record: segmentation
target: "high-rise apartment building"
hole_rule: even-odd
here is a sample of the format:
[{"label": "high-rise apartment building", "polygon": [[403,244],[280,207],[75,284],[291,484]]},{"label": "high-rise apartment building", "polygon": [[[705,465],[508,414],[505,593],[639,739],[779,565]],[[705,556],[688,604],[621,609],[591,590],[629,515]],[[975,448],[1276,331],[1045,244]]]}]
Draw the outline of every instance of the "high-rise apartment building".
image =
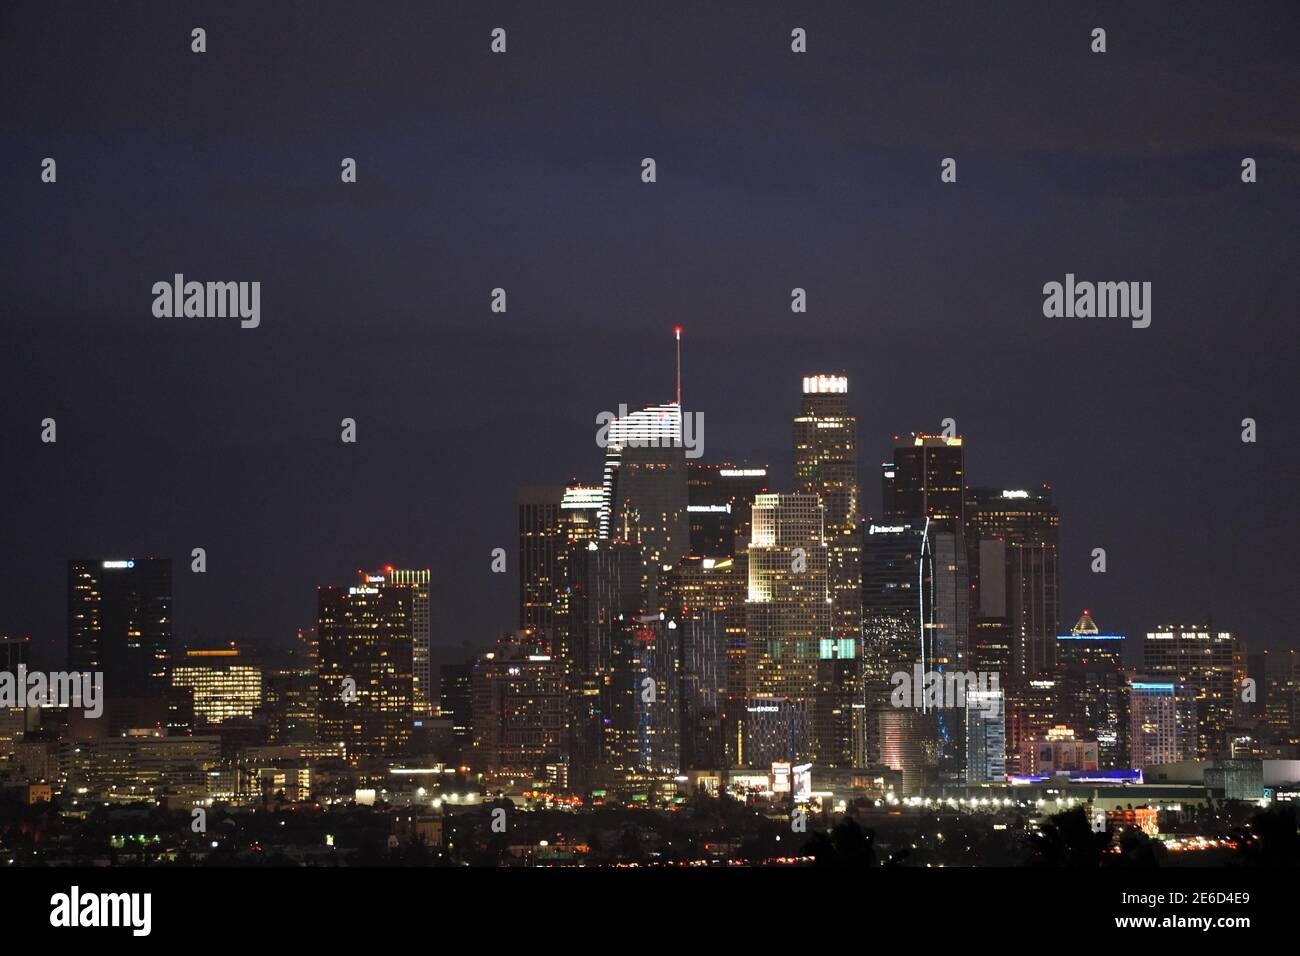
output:
[{"label": "high-rise apartment building", "polygon": [[1213,631],[1208,627],[1165,626],[1147,634],[1143,646],[1143,669],[1150,675],[1169,678],[1186,687],[1194,708],[1195,754],[1203,759],[1228,755],[1227,735],[1233,724],[1236,695],[1236,658],[1240,650],[1238,638],[1230,632]]},{"label": "high-rise apartment building", "polygon": [[1181,739],[1179,688],[1174,680],[1148,679],[1133,675],[1128,686],[1130,720],[1129,737],[1130,758],[1133,766],[1139,768],[1176,762],[1184,758],[1187,750]]}]

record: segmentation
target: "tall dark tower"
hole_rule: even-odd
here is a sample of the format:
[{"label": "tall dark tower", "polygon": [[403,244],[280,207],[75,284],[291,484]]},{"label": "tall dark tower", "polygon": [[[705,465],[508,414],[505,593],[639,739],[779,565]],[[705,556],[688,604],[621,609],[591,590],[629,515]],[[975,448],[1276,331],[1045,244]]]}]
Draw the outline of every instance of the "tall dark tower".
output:
[{"label": "tall dark tower", "polygon": [[887,522],[931,520],[932,530],[952,530],[964,523],[964,452],[961,436],[949,437],[921,434],[914,434],[905,439],[895,438],[894,460],[882,465],[882,494],[884,517]]},{"label": "tall dark tower", "polygon": [[730,463],[712,464],[690,462],[688,466],[688,503],[690,538],[690,555],[695,558],[727,559],[746,549],[750,540],[753,503],[756,495],[768,492],[768,475],[766,467],[738,466]]},{"label": "tall dark tower", "polygon": [[548,640],[554,640],[557,613],[563,613],[560,583],[564,573],[562,567],[569,544],[578,541],[594,540],[598,536],[599,516],[603,495],[600,486],[571,485],[526,486],[518,491],[518,505],[520,597],[520,628],[533,630]]},{"label": "tall dark tower", "polygon": [[682,404],[681,351],[681,326],[674,328],[676,347],[676,401],[630,411],[622,404],[616,417],[598,416],[598,441],[606,450],[603,483],[603,496],[599,519],[600,538],[629,542],[640,547],[648,607],[658,606],[658,583],[662,572],[690,552],[688,461],[702,454],[703,430],[701,417],[685,415]]},{"label": "tall dark tower", "polygon": [[593,780],[598,768],[609,763],[608,721],[612,719],[611,691],[616,653],[626,621],[644,612],[642,552],[636,544],[616,540],[591,540],[571,542],[564,551],[557,595],[555,654],[566,663],[569,700],[567,712],[572,781],[585,785]]},{"label": "tall dark tower", "polygon": [[561,533],[561,505],[564,495],[564,486],[522,487],[518,493],[518,523],[519,545],[518,561],[520,594],[519,605],[519,628],[534,628],[549,633],[553,626],[558,555],[565,543]]},{"label": "tall dark tower", "polygon": [[172,639],[172,564],[170,559],[73,560],[68,563],[68,661],[71,670],[103,672],[107,698],[150,698],[161,700],[166,694]]},{"label": "tall dark tower", "polygon": [[960,669],[964,665],[968,648],[969,623],[968,562],[964,532],[964,455],[962,438],[919,434],[903,439],[896,438],[893,460],[882,466],[884,522],[893,525],[910,524],[920,536],[919,558],[927,584],[917,596],[922,634],[917,638],[923,666],[937,665]]},{"label": "tall dark tower", "polygon": [[[918,536],[917,561],[917,613],[918,631],[914,645],[923,671],[965,671],[969,646],[970,610],[969,571],[964,532],[964,450],[961,436],[914,434],[906,438],[895,438],[893,460],[882,466],[884,522],[889,526],[910,526]],[[921,715],[935,722],[936,766],[942,778],[954,779],[964,768],[965,734],[961,712],[942,709]]]},{"label": "tall dark tower", "polygon": [[[976,633],[992,634],[1004,620],[1011,672],[1024,678],[1052,672],[1055,666],[1059,620],[1058,543],[1059,515],[1048,486],[1035,490],[977,488],[968,493],[966,512],[967,543],[971,569],[973,616]],[[995,670],[992,654],[982,652],[979,666]]]}]

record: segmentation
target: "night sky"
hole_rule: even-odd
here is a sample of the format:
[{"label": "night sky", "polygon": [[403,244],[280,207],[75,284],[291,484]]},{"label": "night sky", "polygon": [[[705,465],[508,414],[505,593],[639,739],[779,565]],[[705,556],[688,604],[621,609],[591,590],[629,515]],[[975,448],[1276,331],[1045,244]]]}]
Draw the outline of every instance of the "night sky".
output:
[{"label": "night sky", "polygon": [[[1295,368],[1300,277],[1300,7],[1293,3],[1076,4],[783,3],[5,3],[0,19],[0,633],[32,635],[38,660],[63,661],[68,557],[175,557],[177,639],[288,642],[315,614],[315,588],[386,563],[434,569],[434,645],[478,649],[516,621],[517,579],[489,572],[493,547],[515,555],[515,488],[600,475],[596,414],[673,397],[672,325],[684,325],[684,404],[705,416],[705,459],[770,463],[776,490],[789,490],[791,429],[804,373],[845,369],[858,425],[864,513],[879,511],[879,468],[895,435],[958,421],[971,485],[1053,485],[1061,512],[1062,626],[1088,606],[1103,629],[1137,635],[1159,623],[1212,620],[1257,648],[1294,645],[1295,543],[1299,522]],[[178,272],[193,280],[261,281],[261,327],[243,330],[236,319],[154,318],[151,285]],[[1070,272],[1082,279],[1152,282],[1153,323],[1043,317],[1042,286]],[[1089,573],[1091,548],[1107,548],[1108,574]],[[208,573],[189,573],[190,548],[207,549]],[[958,159],[958,183],[940,183],[940,159]],[[343,416],[358,420],[358,444],[338,440]],[[340,183],[341,158],[357,158],[359,182]],[[790,313],[793,287],[808,289],[809,313]],[[807,29],[809,53],[790,52],[790,30]],[[58,444],[40,443],[42,418],[57,419]],[[508,53],[488,51],[495,26],[508,30]],[[641,158],[657,159],[658,183],[641,183]],[[58,184],[39,181],[45,156],[58,160]],[[206,28],[208,53],[190,52],[192,27]],[[1258,183],[1240,182],[1244,156],[1258,160]],[[509,292],[506,315],[488,309],[496,286]],[[1258,420],[1258,443],[1241,442],[1242,418]],[[1107,29],[1107,54],[1089,52],[1096,26]]]}]

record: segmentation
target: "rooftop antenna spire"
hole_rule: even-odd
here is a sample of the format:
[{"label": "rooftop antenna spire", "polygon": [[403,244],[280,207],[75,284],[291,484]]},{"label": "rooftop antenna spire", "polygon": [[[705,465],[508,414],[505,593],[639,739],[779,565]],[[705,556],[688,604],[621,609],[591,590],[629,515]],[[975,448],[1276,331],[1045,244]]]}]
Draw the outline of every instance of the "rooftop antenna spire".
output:
[{"label": "rooftop antenna spire", "polygon": [[679,325],[674,328],[676,343],[676,400],[680,412],[682,407],[681,384],[681,339],[683,328]]}]

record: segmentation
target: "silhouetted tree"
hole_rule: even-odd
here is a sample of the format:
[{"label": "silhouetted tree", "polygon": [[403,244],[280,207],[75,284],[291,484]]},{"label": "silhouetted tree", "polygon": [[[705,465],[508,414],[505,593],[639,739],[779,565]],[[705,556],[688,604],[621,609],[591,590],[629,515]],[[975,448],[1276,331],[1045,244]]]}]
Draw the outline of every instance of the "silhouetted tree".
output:
[{"label": "silhouetted tree", "polygon": [[1031,865],[1059,867],[1100,867],[1109,844],[1109,834],[1094,832],[1084,808],[1076,807],[1051,816],[1040,825],[1039,832],[1031,834],[1026,839]]},{"label": "silhouetted tree", "polygon": [[1238,829],[1232,834],[1238,843],[1238,855],[1247,866],[1300,866],[1300,835],[1297,831],[1297,812],[1294,806],[1275,805],[1266,810],[1255,814],[1252,818],[1249,830]]},{"label": "silhouetted tree", "polygon": [[864,830],[853,818],[845,818],[829,832],[821,831],[814,833],[805,846],[804,852],[814,857],[816,866],[858,867],[863,866],[876,866],[877,860],[874,845],[874,831]]},{"label": "silhouetted tree", "polygon": [[1168,851],[1160,841],[1152,838],[1140,828],[1130,827],[1122,832],[1118,841],[1119,853],[1110,860],[1110,864],[1117,867],[1136,868],[1159,867],[1166,859]]}]

